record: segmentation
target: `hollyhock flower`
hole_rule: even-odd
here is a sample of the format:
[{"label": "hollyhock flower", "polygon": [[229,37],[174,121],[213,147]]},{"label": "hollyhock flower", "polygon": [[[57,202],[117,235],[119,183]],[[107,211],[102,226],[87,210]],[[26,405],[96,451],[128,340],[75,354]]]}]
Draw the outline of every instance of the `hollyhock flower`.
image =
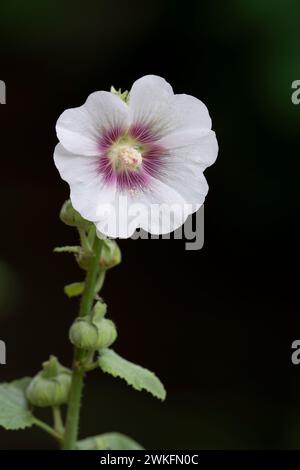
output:
[{"label": "hollyhock flower", "polygon": [[218,148],[215,134],[211,129],[211,120],[206,106],[199,99],[183,94],[174,94],[172,88],[163,78],[149,75],[141,78],[134,83],[126,99],[120,93],[100,91],[91,94],[83,106],[64,111],[57,121],[57,135],[60,142],[55,149],[54,159],[61,176],[70,185],[70,196],[73,206],[85,219],[94,222],[99,232],[112,237],[130,237],[138,226],[153,234],[169,233],[182,225],[188,216],[199,208],[203,203],[209,187],[203,174],[204,169],[213,163],[217,156]]}]

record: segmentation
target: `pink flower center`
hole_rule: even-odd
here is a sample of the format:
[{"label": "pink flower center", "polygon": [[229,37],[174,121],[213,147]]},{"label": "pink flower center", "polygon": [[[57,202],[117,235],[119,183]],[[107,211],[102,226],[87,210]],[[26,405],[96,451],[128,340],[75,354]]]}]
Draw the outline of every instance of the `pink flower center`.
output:
[{"label": "pink flower center", "polygon": [[157,144],[158,136],[154,135],[148,127],[140,124],[136,124],[127,129],[113,127],[109,130],[104,131],[99,142],[99,153],[98,170],[107,184],[116,184],[118,190],[122,191],[127,190],[143,190],[149,187],[151,177],[157,177],[162,170],[166,163],[167,152],[164,148]]}]

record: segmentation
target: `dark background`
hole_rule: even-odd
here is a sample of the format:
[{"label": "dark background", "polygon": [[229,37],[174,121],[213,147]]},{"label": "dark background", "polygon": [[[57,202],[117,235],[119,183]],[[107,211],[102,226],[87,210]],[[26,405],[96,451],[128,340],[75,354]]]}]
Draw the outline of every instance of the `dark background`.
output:
[{"label": "dark background", "polygon": [[[63,285],[83,278],[71,256],[52,254],[53,246],[75,243],[77,235],[58,220],[58,213],[63,202],[68,196],[68,186],[61,181],[53,163],[53,150],[56,143],[55,121],[64,109],[81,105],[91,92],[116,86],[127,90],[137,78],[149,73],[164,76],[178,93],[187,93],[198,97],[208,105],[221,150],[216,164],[206,171],[210,189],[205,206],[205,245],[201,251],[185,251],[184,242],[175,240],[121,241],[123,263],[109,273],[103,294],[120,333],[115,349],[128,358],[156,371],[167,387],[168,397],[165,403],[158,402],[148,394],[135,392],[120,381],[95,371],[88,377],[84,395],[81,436],[116,430],[129,434],[148,448],[249,449],[273,449],[300,448],[300,368],[291,364],[291,342],[300,336],[298,262],[299,125],[300,107],[291,103],[291,82],[300,78],[300,6],[298,1],[235,0],[221,1],[142,1],[28,2],[17,0],[0,2],[0,77],[7,85],[7,104],[0,107],[0,193],[1,215],[0,250],[0,337],[7,345],[7,365],[0,367],[0,379],[4,381],[36,373],[50,353],[56,354],[65,365],[71,364],[71,347],[66,338],[69,326],[77,310],[76,300],[69,301],[63,294]],[[0,448],[51,448],[51,441],[37,429],[20,432],[0,432]]]}]

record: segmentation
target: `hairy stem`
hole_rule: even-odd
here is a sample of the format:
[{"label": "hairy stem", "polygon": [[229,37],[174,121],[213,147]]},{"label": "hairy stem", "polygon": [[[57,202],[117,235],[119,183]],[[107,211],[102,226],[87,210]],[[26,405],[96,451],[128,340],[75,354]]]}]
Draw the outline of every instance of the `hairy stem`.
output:
[{"label": "hairy stem", "polygon": [[[78,435],[79,421],[79,417],[82,391],[83,387],[84,371],[81,362],[84,357],[85,352],[77,348],[74,348],[74,355],[71,387],[67,414],[65,435],[62,448],[65,450],[75,450]],[[90,262],[86,278],[84,291],[82,296],[79,314],[80,318],[89,314],[91,310],[95,293],[95,287],[99,270],[99,261],[102,245],[102,241],[96,236],[94,241],[93,252]]]}]

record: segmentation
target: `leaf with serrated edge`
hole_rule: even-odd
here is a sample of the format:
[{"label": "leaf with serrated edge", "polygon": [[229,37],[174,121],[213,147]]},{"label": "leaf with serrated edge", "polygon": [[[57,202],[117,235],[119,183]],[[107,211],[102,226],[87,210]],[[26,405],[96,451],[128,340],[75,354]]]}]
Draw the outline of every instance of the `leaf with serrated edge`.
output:
[{"label": "leaf with serrated edge", "polygon": [[84,287],[85,286],[84,282],[76,282],[69,284],[64,287],[64,292],[69,298],[81,295],[83,293]]},{"label": "leaf with serrated edge", "polygon": [[33,416],[29,410],[26,399],[25,391],[31,379],[27,377],[8,383],[4,383],[0,384],[0,426],[1,426],[8,430],[13,430],[22,429],[34,425],[34,420]]},{"label": "leaf with serrated edge", "polygon": [[154,373],[121,357],[111,349],[102,349],[98,359],[98,363],[102,371],[110,374],[115,377],[119,377],[123,379],[136,390],[140,391],[144,389],[159,399],[164,400],[166,396],[166,392],[163,385]]},{"label": "leaf with serrated edge", "polygon": [[99,435],[87,438],[82,440],[77,443],[77,448],[80,450],[141,450],[144,448],[133,439],[121,433],[113,433],[106,433]]}]

